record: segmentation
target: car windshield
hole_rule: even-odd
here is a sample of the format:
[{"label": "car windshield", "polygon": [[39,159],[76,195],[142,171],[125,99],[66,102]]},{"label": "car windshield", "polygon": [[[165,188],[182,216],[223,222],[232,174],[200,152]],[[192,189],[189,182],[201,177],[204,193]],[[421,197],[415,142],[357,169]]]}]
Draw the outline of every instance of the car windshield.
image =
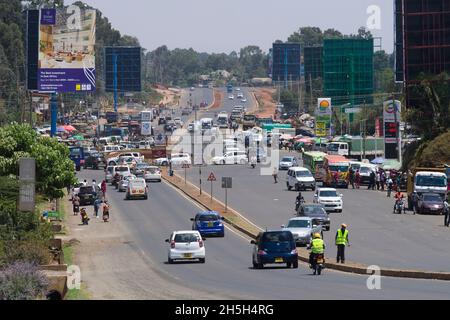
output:
[{"label": "car windshield", "polygon": [[140,180],[134,180],[132,184],[133,187],[145,187],[146,185],[144,181]]},{"label": "car windshield", "polygon": [[371,168],[367,167],[360,167],[360,173],[365,173],[363,174],[370,173],[372,171]]},{"label": "car windshield", "polygon": [[309,220],[290,220],[287,226],[287,228],[310,228],[311,224]]},{"label": "car windshield", "polygon": [[321,207],[315,206],[305,206],[303,210],[305,214],[305,215],[310,216],[318,216],[326,214],[324,211],[325,210]]},{"label": "car windshield", "polygon": [[443,187],[447,186],[447,182],[445,177],[443,176],[417,176],[416,179],[416,184],[417,186],[434,187]]},{"label": "car windshield", "polygon": [[442,202],[442,198],[438,195],[424,195],[423,197],[424,201],[433,202]]},{"label": "car windshield", "polygon": [[293,158],[289,157],[284,157],[283,159],[282,157],[282,162],[292,162],[293,160]]},{"label": "car windshield", "polygon": [[349,166],[343,165],[331,165],[329,166],[330,170],[330,171],[335,172],[339,171],[343,172],[347,172],[349,168]]},{"label": "car windshield", "polygon": [[92,186],[82,186],[81,188],[80,186],[80,190],[79,193],[93,193],[94,191]]},{"label": "car windshield", "polygon": [[124,172],[129,170],[129,168],[127,167],[116,167],[115,171],[118,172]]},{"label": "car windshield", "polygon": [[312,177],[312,174],[308,171],[297,171],[296,174],[297,177]]},{"label": "car windshield", "polygon": [[198,218],[199,221],[215,221],[219,220],[218,216],[214,214],[208,214],[204,215],[200,215]]},{"label": "car windshield", "polygon": [[176,234],[174,240],[175,242],[184,243],[193,242],[197,242],[199,239],[197,235],[188,233],[190,234]]},{"label": "car windshield", "polygon": [[283,242],[287,242],[292,241],[292,234],[287,232],[265,232],[262,238],[262,242],[276,242],[274,243]]},{"label": "car windshield", "polygon": [[336,197],[338,196],[336,191],[320,191],[320,195],[318,196],[323,197]]},{"label": "car windshield", "polygon": [[328,144],[327,149],[329,151],[338,151],[339,147],[339,144]]}]

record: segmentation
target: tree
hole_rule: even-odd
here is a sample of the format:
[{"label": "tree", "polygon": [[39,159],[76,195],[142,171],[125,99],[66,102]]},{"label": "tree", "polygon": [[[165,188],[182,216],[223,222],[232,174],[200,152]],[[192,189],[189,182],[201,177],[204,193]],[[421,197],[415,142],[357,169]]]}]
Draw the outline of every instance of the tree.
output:
[{"label": "tree", "polygon": [[51,198],[61,198],[63,195],[62,189],[75,182],[75,177],[73,167],[73,162],[70,160],[68,147],[60,143],[56,139],[45,137],[38,137],[36,132],[28,125],[17,123],[0,128],[0,176],[15,175],[18,171],[19,159],[23,157],[32,157],[36,159],[36,189]]},{"label": "tree", "polygon": [[310,46],[321,45],[323,40],[323,34],[320,28],[316,27],[302,27],[297,31],[295,32],[288,37],[288,42],[291,42],[300,43],[302,47],[306,46]]},{"label": "tree", "polygon": [[254,77],[263,77],[266,75],[264,67],[264,60],[265,56],[262,51],[258,46],[250,45],[252,46],[247,46],[241,49],[239,57],[239,63],[243,66],[245,73],[242,80],[246,79],[250,79]]}]

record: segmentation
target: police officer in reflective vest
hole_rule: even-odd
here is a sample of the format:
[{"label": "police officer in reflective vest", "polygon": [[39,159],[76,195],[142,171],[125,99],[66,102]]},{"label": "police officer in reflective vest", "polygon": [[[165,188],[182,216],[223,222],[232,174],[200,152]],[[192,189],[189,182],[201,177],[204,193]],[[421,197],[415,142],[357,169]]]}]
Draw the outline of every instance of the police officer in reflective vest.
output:
[{"label": "police officer in reflective vest", "polygon": [[337,246],[337,263],[342,262],[340,263],[345,263],[345,247],[346,245],[350,246],[348,238],[348,234],[347,225],[343,223],[341,226],[341,228],[337,230],[336,236],[335,238],[335,242]]},{"label": "police officer in reflective vest", "polygon": [[309,258],[309,263],[311,268],[316,254],[322,254],[324,253],[325,245],[324,241],[321,238],[321,237],[320,233],[316,233],[313,235],[313,239],[311,242],[309,247],[311,250]]}]

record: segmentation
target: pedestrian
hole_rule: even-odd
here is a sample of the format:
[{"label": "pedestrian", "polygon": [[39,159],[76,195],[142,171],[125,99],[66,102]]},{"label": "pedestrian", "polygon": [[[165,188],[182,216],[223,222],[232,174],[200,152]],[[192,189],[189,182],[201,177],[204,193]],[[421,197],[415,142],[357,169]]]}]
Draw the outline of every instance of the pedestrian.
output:
[{"label": "pedestrian", "polygon": [[103,194],[103,196],[106,196],[106,180],[103,180],[101,184],[101,190]]},{"label": "pedestrian", "polygon": [[373,191],[375,187],[375,172],[373,171],[371,171],[369,178],[369,183],[368,190],[372,189]]},{"label": "pedestrian", "polygon": [[393,189],[393,181],[391,177],[389,176],[386,182],[387,186],[387,197],[390,197],[391,195],[391,193]]},{"label": "pedestrian", "polygon": [[102,201],[100,198],[97,198],[94,202],[94,214],[96,218],[99,218],[98,213],[100,206],[100,205]]},{"label": "pedestrian", "polygon": [[335,242],[337,247],[337,263],[342,262],[340,263],[345,263],[345,245],[350,246],[348,238],[348,233],[347,226],[344,222],[339,230],[338,228],[335,238]]},{"label": "pedestrian", "polygon": [[273,171],[273,175],[272,173],[274,179],[274,183],[278,183],[277,178],[278,180],[278,172],[277,167],[274,167]]},{"label": "pedestrian", "polygon": [[401,186],[401,182],[402,172],[398,171],[400,172],[397,173],[396,180],[397,191],[399,191]]},{"label": "pedestrian", "polygon": [[444,225],[447,227],[449,227],[450,223],[450,211],[449,200],[450,194],[444,201]]},{"label": "pedestrian", "polygon": [[80,204],[80,199],[78,195],[79,194],[75,194],[72,198],[73,208],[73,213],[74,215],[78,215],[78,214],[80,210],[79,208]]},{"label": "pedestrian", "polygon": [[380,172],[376,172],[375,177],[375,181],[377,189],[378,190],[380,190]]},{"label": "pedestrian", "polygon": [[386,176],[384,170],[380,169],[380,186],[382,191],[386,190],[385,189]]},{"label": "pedestrian", "polygon": [[351,166],[349,169],[349,182],[353,189],[355,189],[355,185],[354,183],[355,177],[355,173],[353,168]]},{"label": "pedestrian", "polygon": [[94,193],[97,193],[98,191],[98,187],[95,179],[92,180],[92,185]]},{"label": "pedestrian", "polygon": [[355,179],[356,187],[358,190],[360,187],[361,178],[360,175],[360,171],[358,168],[355,175]]}]

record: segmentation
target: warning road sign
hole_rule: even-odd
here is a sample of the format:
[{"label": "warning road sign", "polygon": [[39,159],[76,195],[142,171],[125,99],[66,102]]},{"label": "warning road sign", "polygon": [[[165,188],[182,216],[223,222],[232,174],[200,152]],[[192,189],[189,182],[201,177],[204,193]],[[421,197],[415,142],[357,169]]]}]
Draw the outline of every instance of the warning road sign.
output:
[{"label": "warning road sign", "polygon": [[208,181],[216,181],[217,180],[214,174],[212,173],[214,172],[211,172],[207,180]]}]

